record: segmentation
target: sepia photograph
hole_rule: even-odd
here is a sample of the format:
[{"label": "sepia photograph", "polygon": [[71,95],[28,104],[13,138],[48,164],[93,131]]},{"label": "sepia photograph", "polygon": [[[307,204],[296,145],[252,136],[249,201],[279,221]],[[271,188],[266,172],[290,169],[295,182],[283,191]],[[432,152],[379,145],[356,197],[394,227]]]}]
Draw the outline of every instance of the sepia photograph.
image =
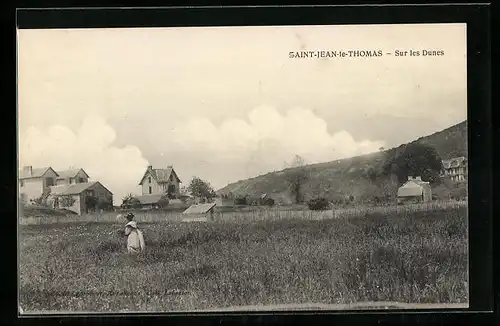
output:
[{"label": "sepia photograph", "polygon": [[217,312],[242,311],[436,309],[469,308],[467,73],[466,23],[408,24],[129,28],[17,29],[18,216],[18,305],[20,314]]}]

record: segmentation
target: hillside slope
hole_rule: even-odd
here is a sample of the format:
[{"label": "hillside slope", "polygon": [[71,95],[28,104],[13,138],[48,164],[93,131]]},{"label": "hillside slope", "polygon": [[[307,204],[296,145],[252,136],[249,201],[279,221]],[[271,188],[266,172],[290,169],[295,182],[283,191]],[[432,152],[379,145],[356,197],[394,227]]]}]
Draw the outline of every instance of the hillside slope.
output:
[{"label": "hillside slope", "polygon": [[[392,151],[397,150],[407,144],[404,144],[398,147],[375,153],[323,163],[309,165],[305,166],[309,176],[309,180],[302,190],[306,199],[318,196],[324,196],[328,198],[351,196],[358,198],[384,194],[387,184],[391,184],[389,188],[394,189],[393,181],[387,180],[374,183],[365,178],[365,172],[371,168],[376,168],[385,162],[385,158]],[[218,191],[219,194],[231,192],[238,196],[244,195],[257,196],[263,193],[271,194],[281,202],[290,202],[284,171],[279,171],[236,182],[228,185]],[[442,159],[447,159],[458,156],[467,156],[467,121],[458,124],[434,134],[419,138],[411,143],[419,142],[434,147]]]}]

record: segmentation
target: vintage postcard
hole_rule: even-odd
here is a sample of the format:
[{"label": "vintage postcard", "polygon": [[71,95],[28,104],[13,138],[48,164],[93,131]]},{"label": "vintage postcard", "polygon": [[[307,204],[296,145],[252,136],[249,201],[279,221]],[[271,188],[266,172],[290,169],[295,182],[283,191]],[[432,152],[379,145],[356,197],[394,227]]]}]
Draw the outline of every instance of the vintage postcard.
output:
[{"label": "vintage postcard", "polygon": [[19,308],[22,314],[95,312],[161,312],[461,308],[469,304],[468,262],[467,57],[465,24],[402,24],[380,25],[61,29],[21,29],[17,31],[19,198]]}]

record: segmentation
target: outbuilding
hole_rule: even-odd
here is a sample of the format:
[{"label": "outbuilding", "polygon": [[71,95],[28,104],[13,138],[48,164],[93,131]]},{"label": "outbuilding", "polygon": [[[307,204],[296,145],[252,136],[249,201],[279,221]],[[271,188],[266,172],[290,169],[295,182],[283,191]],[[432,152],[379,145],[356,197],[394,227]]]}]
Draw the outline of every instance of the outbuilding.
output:
[{"label": "outbuilding", "polygon": [[216,203],[206,203],[202,204],[196,204],[192,205],[182,213],[184,216],[182,220],[184,222],[205,222],[214,220],[214,208],[216,207]]},{"label": "outbuilding", "polygon": [[420,176],[415,177],[408,177],[408,181],[403,184],[398,190],[397,195],[398,204],[408,202],[427,202],[432,200],[432,195],[431,188],[429,182],[422,181]]}]

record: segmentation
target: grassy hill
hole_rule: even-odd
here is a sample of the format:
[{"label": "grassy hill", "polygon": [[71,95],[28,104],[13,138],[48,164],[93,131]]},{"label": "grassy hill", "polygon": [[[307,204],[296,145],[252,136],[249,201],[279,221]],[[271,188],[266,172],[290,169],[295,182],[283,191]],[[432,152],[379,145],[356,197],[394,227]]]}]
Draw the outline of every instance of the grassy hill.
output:
[{"label": "grassy hill", "polygon": [[[323,163],[308,165],[305,168],[309,176],[309,181],[304,185],[303,192],[306,200],[313,197],[322,196],[332,199],[339,197],[353,196],[360,199],[381,195],[393,195],[397,186],[397,182],[393,180],[385,180],[371,181],[366,178],[366,172],[371,168],[376,169],[385,162],[386,157],[395,151],[403,148],[406,144],[398,147],[375,153]],[[286,203],[291,202],[285,177],[285,170],[283,170],[232,183],[219,190],[218,193],[226,193],[231,192],[237,196],[246,195],[256,196],[263,193],[272,194],[276,200]],[[413,141],[434,147],[441,158],[446,159],[458,156],[467,156],[467,121],[463,122],[441,131],[418,139]]]}]

